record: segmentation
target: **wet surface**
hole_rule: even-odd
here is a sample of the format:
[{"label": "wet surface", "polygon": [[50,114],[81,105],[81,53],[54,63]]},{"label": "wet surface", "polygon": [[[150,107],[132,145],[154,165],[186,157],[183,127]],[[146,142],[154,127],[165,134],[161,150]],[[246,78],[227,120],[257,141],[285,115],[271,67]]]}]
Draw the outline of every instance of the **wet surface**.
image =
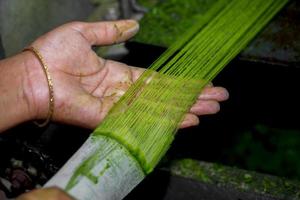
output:
[{"label": "wet surface", "polygon": [[124,200],[145,199],[168,200],[181,200],[185,199],[194,200],[254,200],[276,200],[277,198],[271,196],[263,195],[259,195],[255,193],[251,192],[245,192],[236,190],[232,188],[219,187],[215,185],[202,183],[198,181],[191,179],[178,176],[170,175],[169,171],[159,170],[149,176],[127,196]]},{"label": "wet surface", "polygon": [[280,13],[256,38],[241,54],[239,58],[251,61],[265,62],[273,64],[279,64],[289,66],[295,66],[300,67],[300,33],[299,35],[300,27],[300,1],[291,1]]}]

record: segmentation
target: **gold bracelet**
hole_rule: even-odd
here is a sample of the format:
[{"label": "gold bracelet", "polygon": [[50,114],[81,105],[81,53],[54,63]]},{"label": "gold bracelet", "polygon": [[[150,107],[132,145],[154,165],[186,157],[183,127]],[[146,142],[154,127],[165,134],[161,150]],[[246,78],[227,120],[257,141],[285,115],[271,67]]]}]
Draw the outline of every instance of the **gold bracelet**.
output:
[{"label": "gold bracelet", "polygon": [[41,123],[36,121],[34,122],[37,126],[42,127],[46,126],[50,121],[52,118],[54,111],[54,97],[53,82],[51,78],[47,64],[45,62],[43,57],[37,49],[33,47],[28,47],[30,48],[26,48],[22,51],[29,51],[33,53],[38,59],[43,68],[45,74],[47,79],[49,92],[49,108],[46,120],[45,121]]}]

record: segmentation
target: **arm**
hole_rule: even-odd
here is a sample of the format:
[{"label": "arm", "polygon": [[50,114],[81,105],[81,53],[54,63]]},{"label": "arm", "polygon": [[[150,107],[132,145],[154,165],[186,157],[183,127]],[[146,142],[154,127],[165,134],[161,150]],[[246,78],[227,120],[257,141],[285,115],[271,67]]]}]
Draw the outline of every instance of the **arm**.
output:
[{"label": "arm", "polygon": [[[31,120],[36,118],[36,109],[33,102],[31,102],[30,93],[25,88],[29,89],[32,85],[38,83],[31,83],[27,77],[32,76],[43,77],[43,71],[39,67],[33,55],[29,52],[24,52],[17,55],[0,61],[0,92],[1,96],[0,101],[0,132],[1,132],[16,125],[25,121]],[[46,80],[40,80],[42,81],[41,85],[45,85],[46,92],[40,91],[42,95],[47,95],[47,85]]]}]

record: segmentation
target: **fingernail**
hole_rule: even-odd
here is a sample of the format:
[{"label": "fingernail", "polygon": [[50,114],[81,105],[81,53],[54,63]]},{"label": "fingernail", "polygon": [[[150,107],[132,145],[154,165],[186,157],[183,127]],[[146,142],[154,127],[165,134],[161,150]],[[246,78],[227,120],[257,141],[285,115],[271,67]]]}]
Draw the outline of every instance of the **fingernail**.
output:
[{"label": "fingernail", "polygon": [[215,102],[216,103],[212,103],[210,106],[210,113],[215,114],[219,112],[220,110],[220,104]]},{"label": "fingernail", "polygon": [[125,24],[127,24],[126,31],[124,32],[129,33],[129,32],[132,33],[134,32],[135,34],[139,29],[139,25],[136,21],[132,20],[129,21]]},{"label": "fingernail", "polygon": [[198,97],[200,99],[208,99],[212,97],[213,95],[205,93],[201,93]]},{"label": "fingernail", "polygon": [[127,36],[125,37],[131,36],[138,32],[139,28],[139,24],[135,21],[133,20],[129,20],[125,22],[118,26],[118,29],[120,33],[120,36]]}]

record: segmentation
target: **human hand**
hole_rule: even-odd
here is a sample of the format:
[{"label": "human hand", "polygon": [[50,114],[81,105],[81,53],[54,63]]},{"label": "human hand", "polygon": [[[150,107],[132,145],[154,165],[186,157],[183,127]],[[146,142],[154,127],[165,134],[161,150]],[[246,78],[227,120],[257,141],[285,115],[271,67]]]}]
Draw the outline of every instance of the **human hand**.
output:
[{"label": "human hand", "polygon": [[57,188],[47,188],[45,189],[37,189],[23,194],[16,199],[17,200],[74,200],[70,196],[61,190]]},{"label": "human hand", "polygon": [[[104,59],[97,56],[92,49],[92,45],[107,45],[125,41],[134,35],[138,30],[138,25],[135,21],[129,20],[121,20],[123,21],[90,23],[74,22],[63,25],[44,35],[30,45],[39,50],[48,66],[54,85],[54,96],[55,102],[54,109],[53,120],[61,122],[93,129],[101,122],[115,102],[120,98],[130,86],[142,73],[143,69],[129,66],[122,63]],[[37,59],[29,52],[25,52],[30,59],[26,61],[28,68],[28,85],[24,87],[26,96],[32,103],[30,107],[34,119],[41,119],[47,117],[49,96],[47,82],[41,66]],[[181,125],[181,128],[197,125],[199,122],[197,115],[212,114],[219,111],[219,102],[228,99],[228,93],[225,88],[208,86],[203,91],[198,100],[186,116]]]}]

